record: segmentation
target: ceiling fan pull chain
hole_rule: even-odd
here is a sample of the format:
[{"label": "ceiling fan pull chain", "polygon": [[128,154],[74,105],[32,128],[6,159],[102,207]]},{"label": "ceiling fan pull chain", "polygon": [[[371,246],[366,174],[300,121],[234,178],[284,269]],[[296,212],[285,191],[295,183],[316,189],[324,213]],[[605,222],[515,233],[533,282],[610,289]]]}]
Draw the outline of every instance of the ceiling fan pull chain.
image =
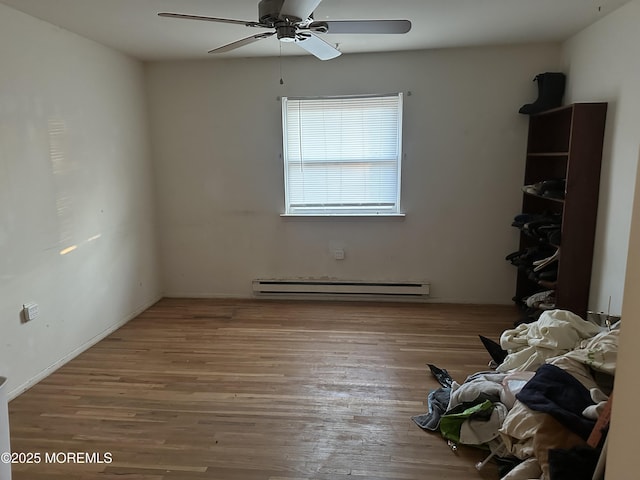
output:
[{"label": "ceiling fan pull chain", "polygon": [[284,85],[283,77],[282,72],[282,45],[279,41],[279,60],[280,80],[280,85]]}]

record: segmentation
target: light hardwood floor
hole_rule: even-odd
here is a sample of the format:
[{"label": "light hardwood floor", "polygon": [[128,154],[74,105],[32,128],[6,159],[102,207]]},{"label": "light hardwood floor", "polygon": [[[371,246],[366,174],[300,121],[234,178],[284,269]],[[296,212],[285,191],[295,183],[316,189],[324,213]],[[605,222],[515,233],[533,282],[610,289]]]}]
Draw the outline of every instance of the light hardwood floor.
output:
[{"label": "light hardwood floor", "polygon": [[[476,335],[481,334],[497,339],[503,330],[512,327],[517,314],[513,307],[458,305],[164,299],[10,403],[11,440],[13,452],[41,453],[41,464],[14,465],[13,480],[73,480],[77,479],[176,480],[421,479],[497,479],[493,465],[478,473],[474,466],[486,453],[465,447],[454,455],[440,435],[423,432],[409,417],[426,412],[428,391],[439,386],[425,365],[429,362],[447,369],[459,383],[476,371],[485,370],[489,359]],[[45,455],[57,452],[111,453],[112,463],[45,463]]]}]

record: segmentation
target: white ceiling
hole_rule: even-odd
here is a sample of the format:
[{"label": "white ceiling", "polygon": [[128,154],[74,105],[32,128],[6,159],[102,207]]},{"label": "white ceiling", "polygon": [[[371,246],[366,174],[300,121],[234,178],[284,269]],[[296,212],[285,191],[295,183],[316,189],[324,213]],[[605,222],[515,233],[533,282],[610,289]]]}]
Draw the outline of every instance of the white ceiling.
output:
[{"label": "white ceiling", "polygon": [[[388,51],[535,42],[562,41],[630,0],[324,0],[315,11],[315,19],[347,20],[360,19],[408,19],[413,23],[412,31],[403,35],[324,35],[324,39],[334,44],[344,53]],[[252,21],[258,21],[258,0],[0,0],[4,4],[143,60],[156,60],[212,58],[206,51],[263,31],[236,25],[156,17],[158,12],[165,11]],[[278,56],[282,45],[282,55],[307,53],[294,44],[279,44],[275,36],[227,53],[214,55],[218,58],[231,57]]]}]

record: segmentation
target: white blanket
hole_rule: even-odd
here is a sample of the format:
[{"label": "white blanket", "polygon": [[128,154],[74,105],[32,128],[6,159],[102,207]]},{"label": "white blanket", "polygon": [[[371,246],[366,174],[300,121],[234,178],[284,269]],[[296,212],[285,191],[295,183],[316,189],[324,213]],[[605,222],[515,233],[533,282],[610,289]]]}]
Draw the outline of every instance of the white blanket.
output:
[{"label": "white blanket", "polygon": [[502,372],[527,371],[534,371],[549,358],[561,355],[577,347],[582,340],[591,338],[601,332],[601,328],[594,324],[586,321],[569,311],[556,309],[543,312],[537,321],[529,324],[522,324],[513,329],[504,331],[500,340],[501,347],[509,353],[502,364],[497,367],[497,371]]}]

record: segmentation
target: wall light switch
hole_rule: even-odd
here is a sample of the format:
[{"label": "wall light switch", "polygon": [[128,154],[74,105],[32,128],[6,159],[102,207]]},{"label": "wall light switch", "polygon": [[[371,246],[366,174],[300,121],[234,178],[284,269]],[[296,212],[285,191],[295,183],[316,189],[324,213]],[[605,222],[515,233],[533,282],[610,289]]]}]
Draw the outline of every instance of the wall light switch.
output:
[{"label": "wall light switch", "polygon": [[39,313],[39,307],[37,304],[33,303],[28,303],[30,304],[24,304],[23,307],[24,321],[27,322],[33,320],[38,317]]}]

